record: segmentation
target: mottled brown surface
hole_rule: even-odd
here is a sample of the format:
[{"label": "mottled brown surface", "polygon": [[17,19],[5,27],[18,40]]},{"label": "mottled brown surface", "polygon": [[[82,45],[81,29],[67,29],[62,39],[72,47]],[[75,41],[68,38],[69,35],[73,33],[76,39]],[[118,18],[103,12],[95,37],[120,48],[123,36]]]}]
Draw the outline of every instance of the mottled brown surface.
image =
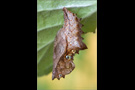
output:
[{"label": "mottled brown surface", "polygon": [[[83,34],[83,31],[81,30],[82,24],[80,24],[80,19],[73,13],[69,11],[64,7],[63,9],[64,13],[64,23],[63,28],[60,29],[57,34],[54,42],[54,49],[53,62],[53,66],[52,79],[53,81],[56,77],[58,80],[62,77],[65,78],[65,74],[66,75],[70,73],[74,70],[75,66],[75,64],[73,62],[73,55],[74,57],[75,53],[79,53],[79,50],[87,49],[87,47],[82,41],[83,37],[82,39],[81,34]],[[66,58],[67,55],[72,57]]]}]

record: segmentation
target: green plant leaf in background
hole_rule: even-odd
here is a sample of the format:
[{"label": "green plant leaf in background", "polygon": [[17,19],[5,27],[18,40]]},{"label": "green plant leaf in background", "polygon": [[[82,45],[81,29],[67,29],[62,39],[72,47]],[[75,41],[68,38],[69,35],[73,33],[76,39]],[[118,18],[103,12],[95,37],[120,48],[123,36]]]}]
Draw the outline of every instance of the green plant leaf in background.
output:
[{"label": "green plant leaf in background", "polygon": [[81,0],[75,0],[71,1],[67,0],[37,0],[37,75],[40,76],[46,75],[50,73],[52,71],[53,63],[53,42],[57,33],[57,32],[61,27],[62,29],[63,24],[64,24],[63,7],[65,7],[69,10],[74,13],[76,13],[79,18],[83,18],[82,19],[81,23],[85,26],[82,29],[83,31],[87,33],[87,32],[91,32],[95,31],[97,24],[97,19],[96,14],[97,16],[97,1],[95,0]]}]

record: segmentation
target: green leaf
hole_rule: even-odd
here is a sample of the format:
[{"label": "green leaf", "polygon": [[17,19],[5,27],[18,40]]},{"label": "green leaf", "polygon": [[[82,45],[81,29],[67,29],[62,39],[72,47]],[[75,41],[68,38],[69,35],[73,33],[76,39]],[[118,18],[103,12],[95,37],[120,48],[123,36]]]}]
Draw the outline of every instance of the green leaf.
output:
[{"label": "green leaf", "polygon": [[83,31],[87,33],[88,32],[94,32],[96,28],[97,24],[97,16],[96,18],[97,12],[97,1],[95,0],[89,0],[84,1],[76,0],[71,1],[67,0],[38,0],[37,3],[37,54],[37,75],[40,76],[46,75],[50,73],[52,71],[53,63],[53,46],[54,40],[58,30],[61,28],[62,28],[63,24],[64,24],[63,7],[65,7],[72,12],[77,14],[77,17],[82,18],[82,19],[81,23],[84,25],[82,29]]}]

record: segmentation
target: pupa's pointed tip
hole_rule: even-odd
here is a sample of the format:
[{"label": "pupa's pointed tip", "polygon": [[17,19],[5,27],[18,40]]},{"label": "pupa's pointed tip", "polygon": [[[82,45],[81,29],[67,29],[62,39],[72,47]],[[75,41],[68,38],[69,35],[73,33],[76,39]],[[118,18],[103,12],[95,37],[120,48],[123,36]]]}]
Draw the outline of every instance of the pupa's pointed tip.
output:
[{"label": "pupa's pointed tip", "polygon": [[83,44],[83,49],[82,50],[87,49],[89,48],[85,45],[87,44]]},{"label": "pupa's pointed tip", "polygon": [[66,11],[67,10],[66,7],[63,7],[63,11]]},{"label": "pupa's pointed tip", "polygon": [[52,79],[53,80],[54,80],[53,76]]},{"label": "pupa's pointed tip", "polygon": [[52,80],[56,79],[55,78],[55,77],[52,73]]},{"label": "pupa's pointed tip", "polygon": [[86,47],[84,47],[80,50],[83,50],[88,49],[87,45]]},{"label": "pupa's pointed tip", "polygon": [[63,6],[64,17],[68,11],[65,6],[64,8]]},{"label": "pupa's pointed tip", "polygon": [[85,49],[88,49],[87,45]]}]

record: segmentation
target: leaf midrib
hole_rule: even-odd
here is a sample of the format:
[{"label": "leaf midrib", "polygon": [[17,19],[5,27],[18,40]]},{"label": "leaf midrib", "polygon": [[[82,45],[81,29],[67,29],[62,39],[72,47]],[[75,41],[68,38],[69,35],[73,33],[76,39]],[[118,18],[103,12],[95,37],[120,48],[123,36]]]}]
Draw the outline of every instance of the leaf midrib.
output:
[{"label": "leaf midrib", "polygon": [[[39,30],[36,32],[38,32],[51,28],[58,26],[62,26],[64,24],[57,24],[59,25],[53,25],[55,26],[46,27],[41,29],[37,29]],[[82,20],[88,17],[97,11],[98,10],[95,10],[91,13],[90,13],[86,16],[82,18]]]},{"label": "leaf midrib", "polygon": [[[92,4],[88,5],[84,5],[80,6],[82,5],[78,6],[74,6],[70,7],[65,6],[67,9],[72,8],[79,8],[86,7],[94,5],[95,4]],[[46,9],[42,10],[38,10],[38,13],[42,12],[47,11],[60,10],[64,8],[50,8],[52,9],[48,9],[44,10]]]}]

